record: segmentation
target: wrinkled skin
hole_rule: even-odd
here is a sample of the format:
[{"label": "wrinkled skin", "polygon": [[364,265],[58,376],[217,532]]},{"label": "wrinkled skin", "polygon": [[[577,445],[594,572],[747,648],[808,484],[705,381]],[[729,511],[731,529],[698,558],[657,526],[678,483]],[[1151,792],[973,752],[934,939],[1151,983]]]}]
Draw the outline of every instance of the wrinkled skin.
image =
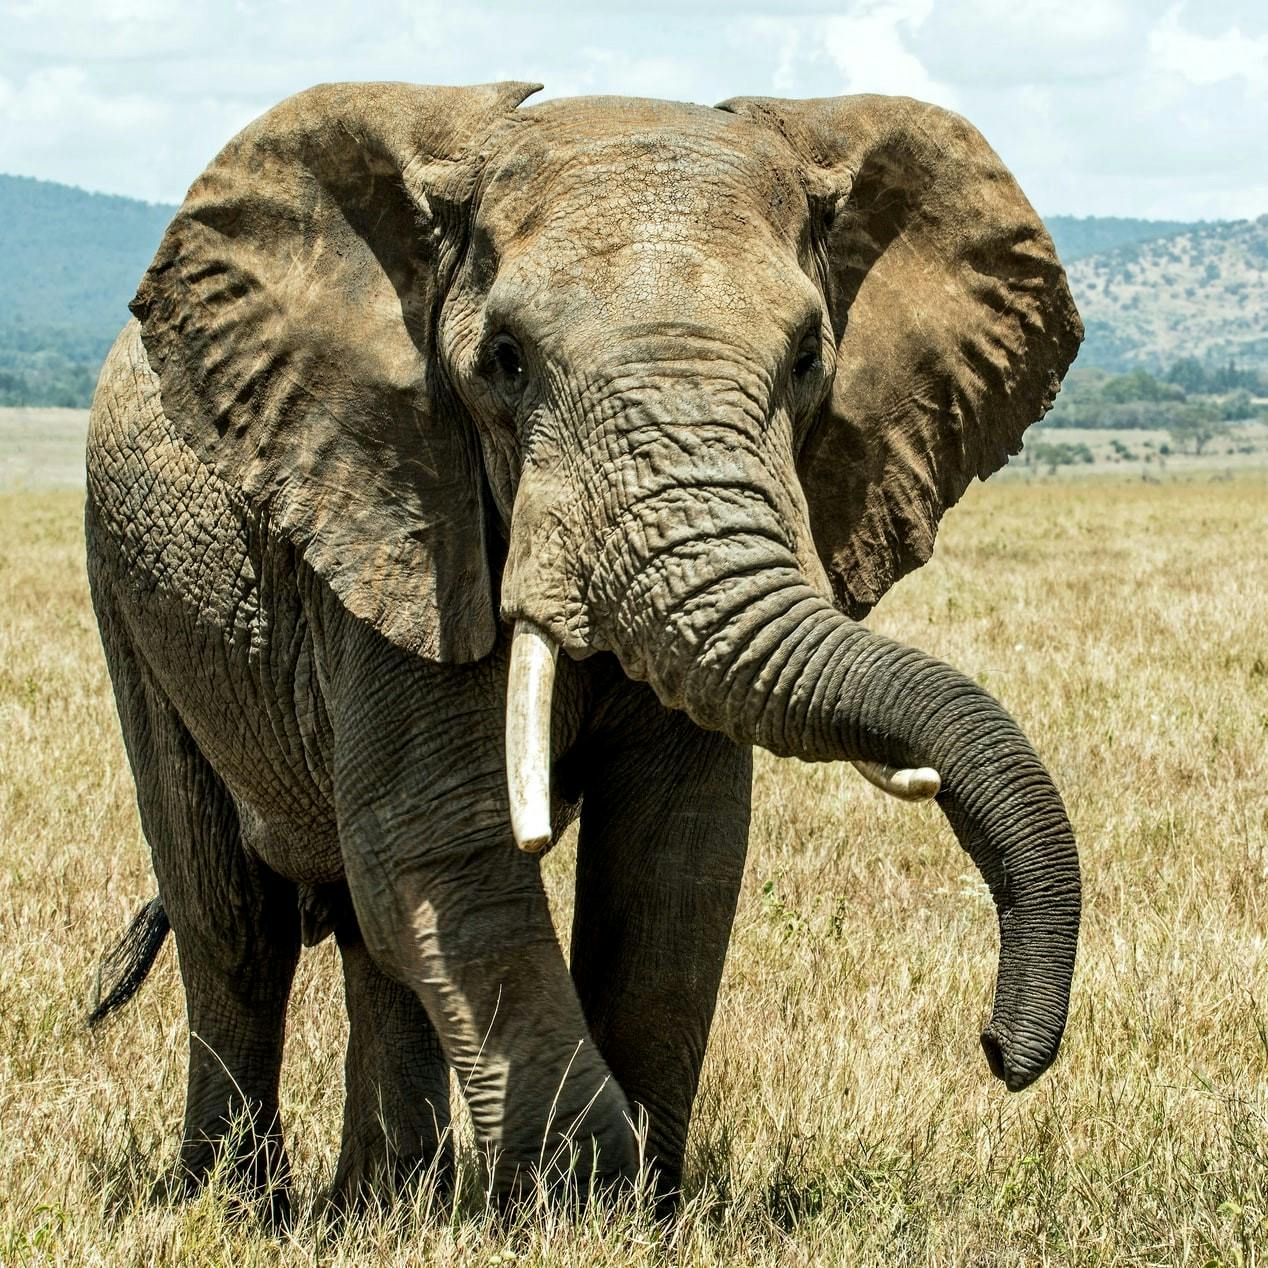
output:
[{"label": "wrinkled skin", "polygon": [[[995,1010],[983,1039],[990,1068],[1016,1090],[1051,1063],[1064,1027],[1079,915],[1078,861],[1060,798],[1024,737],[1002,708],[965,677],[854,623],[898,576],[927,558],[938,518],[975,475],[993,471],[1049,403],[1081,334],[1051,243],[999,161],[962,120],[903,99],[733,103],[722,109],[594,98],[517,109],[526,85],[460,89],[336,84],[291,99],[241,134],[189,191],[103,373],[90,426],[87,524],[90,579],[160,893],[178,944],[192,1036],[182,1167],[195,1184],[225,1144],[225,1122],[245,1107],[263,1144],[238,1159],[248,1182],[285,1181],[277,1080],[287,997],[301,943],[334,933],[343,958],[350,1025],[344,1134],[334,1196],[344,1203],[445,1160],[449,1068],[458,1072],[500,1197],[576,1161],[579,1184],[627,1180],[639,1165],[631,1120],[646,1115],[646,1154],[662,1193],[675,1190],[745,857],[753,743],[810,760],[864,759],[940,770],[942,808],[989,883],[1000,913],[1001,955]],[[509,625],[530,620],[562,646],[553,716],[555,825],[581,814],[571,966],[554,936],[536,859],[511,843],[503,746]]]}]

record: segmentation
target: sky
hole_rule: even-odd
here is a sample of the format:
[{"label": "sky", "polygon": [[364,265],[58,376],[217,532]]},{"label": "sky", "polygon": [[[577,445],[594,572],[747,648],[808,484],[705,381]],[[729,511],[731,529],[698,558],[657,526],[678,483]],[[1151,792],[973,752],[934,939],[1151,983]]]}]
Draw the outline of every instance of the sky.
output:
[{"label": "sky", "polygon": [[729,0],[640,0],[636,3],[512,3],[507,0],[51,0],[0,0],[0,170],[156,201],[176,202],[209,159],[245,123],[285,96],[321,80],[382,79],[454,84],[506,79],[541,81],[545,97],[614,93],[713,103],[734,95],[819,96],[863,92],[907,94],[957,110],[984,132],[1041,213],[1186,219],[1254,217],[1268,212],[1268,3],[1258,0],[858,0]]}]

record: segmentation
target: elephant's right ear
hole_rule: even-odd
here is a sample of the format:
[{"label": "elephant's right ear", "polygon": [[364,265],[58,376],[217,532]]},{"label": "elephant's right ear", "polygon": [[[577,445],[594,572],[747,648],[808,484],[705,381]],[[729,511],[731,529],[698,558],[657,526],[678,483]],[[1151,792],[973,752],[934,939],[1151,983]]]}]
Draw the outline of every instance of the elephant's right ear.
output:
[{"label": "elephant's right ear", "polygon": [[237,135],[196,181],[168,230],[133,303],[149,360],[160,377],[163,408],[182,438],[303,554],[349,610],[409,652],[450,662],[486,655],[496,637],[492,585],[484,539],[484,496],[474,436],[438,370],[435,345],[436,315],[467,219],[467,206],[492,135],[536,85],[507,83],[457,89],[385,83],[320,85],[283,102]]}]

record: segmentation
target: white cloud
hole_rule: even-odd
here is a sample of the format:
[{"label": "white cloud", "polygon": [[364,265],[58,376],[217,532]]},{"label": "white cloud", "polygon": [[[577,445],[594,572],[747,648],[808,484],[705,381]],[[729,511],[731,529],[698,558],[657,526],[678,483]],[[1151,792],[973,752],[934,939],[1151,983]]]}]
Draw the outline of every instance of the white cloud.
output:
[{"label": "white cloud", "polygon": [[929,7],[928,17],[911,27],[911,47],[931,72],[946,80],[989,90],[1060,82],[1074,88],[1090,81],[1131,73],[1143,53],[1143,41],[1150,22],[1147,3],[1130,4],[1122,0],[1096,0],[1073,9],[1067,0],[943,0]]},{"label": "white cloud", "polygon": [[385,78],[455,83],[504,78],[541,79],[547,96],[615,92],[709,102],[744,93],[810,97],[862,90],[910,94],[961,110],[987,134],[1041,210],[1137,215],[1223,217],[1268,211],[1268,7],[1259,0],[1191,0],[1164,8],[1152,0],[1097,0],[1072,10],[1066,0],[632,0],[602,5],[575,0],[532,6],[502,0],[271,0],[0,0],[0,168],[150,198],[176,199],[214,152],[243,123],[283,96],[319,80]]},{"label": "white cloud", "polygon": [[854,12],[821,20],[821,36],[824,50],[843,74],[845,92],[876,92],[912,96],[954,108],[954,89],[937,79],[909,46],[910,32],[914,26],[927,21],[934,0],[923,0],[917,3],[865,3],[857,5]]},{"label": "white cloud", "polygon": [[[1168,8],[1124,0],[1087,5],[1076,14],[1048,0],[954,0],[935,5],[927,21],[909,27],[910,47],[932,74],[946,80],[959,94],[957,105],[984,133],[1018,175],[1033,202],[1046,211],[1146,216],[1219,218],[1256,215],[1266,212],[1262,174],[1268,166],[1268,103],[1264,99],[1263,41],[1244,36],[1232,3],[1219,24],[1197,5],[1176,4]],[[1199,11],[1205,15],[1201,34],[1191,25]]]},{"label": "white cloud", "polygon": [[1231,79],[1243,79],[1250,94],[1261,96],[1268,92],[1268,36],[1256,38],[1245,35],[1236,23],[1213,35],[1207,35],[1186,26],[1181,17],[1181,6],[1175,5],[1150,34],[1148,44],[1151,60],[1160,71],[1174,73],[1189,83],[1202,85],[1222,82]]}]

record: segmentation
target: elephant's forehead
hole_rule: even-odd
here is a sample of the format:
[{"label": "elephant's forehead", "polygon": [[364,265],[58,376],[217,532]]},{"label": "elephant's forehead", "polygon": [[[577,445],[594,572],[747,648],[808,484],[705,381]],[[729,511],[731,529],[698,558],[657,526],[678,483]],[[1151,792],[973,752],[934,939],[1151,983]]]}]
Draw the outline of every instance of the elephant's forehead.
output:
[{"label": "elephant's forehead", "polygon": [[749,225],[795,240],[806,216],[806,200],[793,155],[779,137],[727,112],[676,103],[617,98],[578,98],[526,109],[509,146],[491,162],[484,184],[485,221],[504,245],[536,237],[563,235],[582,251],[635,242],[699,242],[723,232],[740,233]]}]

